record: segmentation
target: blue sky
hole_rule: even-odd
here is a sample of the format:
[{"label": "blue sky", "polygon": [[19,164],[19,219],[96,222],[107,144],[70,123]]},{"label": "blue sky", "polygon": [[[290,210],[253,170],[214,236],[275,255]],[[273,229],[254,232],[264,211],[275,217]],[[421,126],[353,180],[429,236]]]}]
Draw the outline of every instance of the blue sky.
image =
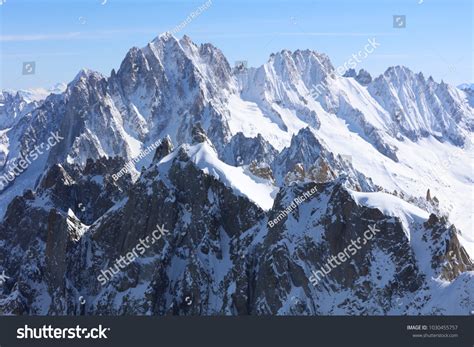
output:
[{"label": "blue sky", "polygon": [[[189,35],[196,43],[210,42],[222,50],[232,65],[237,60],[247,60],[249,66],[258,66],[266,62],[270,53],[286,49],[310,49],[328,54],[335,67],[343,63],[366,44],[368,38],[375,38],[381,45],[356,67],[366,69],[373,75],[383,73],[388,66],[405,65],[415,71],[455,85],[465,82],[473,82],[473,0],[467,0],[274,0],[212,0],[212,5],[175,36]],[[163,32],[171,30],[206,1],[116,0],[0,0],[0,46],[0,89],[48,87],[58,82],[70,82],[81,68],[88,68],[109,75],[112,68],[118,68],[127,51],[133,46],[141,47]],[[22,75],[22,64],[27,61],[35,61],[37,70],[34,75]],[[406,29],[393,28],[393,15],[406,15]]]}]

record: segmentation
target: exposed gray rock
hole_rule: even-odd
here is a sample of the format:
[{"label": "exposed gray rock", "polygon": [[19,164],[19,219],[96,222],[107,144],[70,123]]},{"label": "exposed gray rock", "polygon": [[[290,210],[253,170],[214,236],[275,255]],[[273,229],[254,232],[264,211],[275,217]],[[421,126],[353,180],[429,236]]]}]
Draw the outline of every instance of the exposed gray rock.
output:
[{"label": "exposed gray rock", "polygon": [[[400,219],[385,215],[380,210],[358,205],[345,186],[345,177],[322,183],[296,181],[279,191],[272,209],[266,213],[245,197],[240,196],[213,176],[197,168],[187,152],[189,147],[180,146],[169,163],[160,163],[159,156],[131,187],[116,185],[109,176],[120,163],[111,160],[89,161],[86,168],[54,166],[44,178],[36,192],[29,191],[12,202],[0,230],[0,259],[11,279],[2,289],[0,296],[0,313],[5,314],[26,314],[189,315],[293,314],[298,315],[331,314],[387,314],[391,312],[431,311],[437,304],[434,298],[420,299],[430,285],[431,276],[438,274],[451,282],[473,268],[471,261],[457,239],[457,230],[433,214],[425,223],[416,223],[411,226],[412,239],[418,233],[430,255],[426,265],[417,258]],[[314,285],[313,271],[323,268],[332,255],[336,255],[374,226],[380,231],[347,261],[340,264]],[[158,225],[169,231],[154,242],[148,242],[144,253],[114,275],[102,286],[98,276],[107,272],[120,257],[125,255],[157,230]],[[96,196],[92,189],[86,212],[77,209],[71,191],[78,187],[85,191],[98,181],[98,173],[106,186],[116,189],[104,189]],[[393,297],[415,297],[414,303],[400,308]],[[82,313],[77,298],[80,294],[88,300]],[[166,138],[162,143],[163,150],[171,146]],[[94,218],[90,211],[100,211],[100,218]],[[51,299],[46,306],[43,299],[45,294]],[[294,206],[295,198],[307,196]],[[49,197],[54,204],[40,203]]]}]

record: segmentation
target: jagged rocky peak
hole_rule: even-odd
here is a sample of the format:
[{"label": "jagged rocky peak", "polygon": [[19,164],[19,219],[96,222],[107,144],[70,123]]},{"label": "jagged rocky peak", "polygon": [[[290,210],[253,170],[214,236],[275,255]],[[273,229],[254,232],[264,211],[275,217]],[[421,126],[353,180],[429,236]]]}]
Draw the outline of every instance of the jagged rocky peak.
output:
[{"label": "jagged rocky peak", "polygon": [[305,127],[298,131],[298,133],[292,137],[290,147],[300,148],[296,150],[302,151],[305,150],[319,150],[323,147],[321,143],[317,138],[313,130],[309,127]]},{"label": "jagged rocky peak", "polygon": [[285,148],[276,158],[273,164],[274,169],[282,178],[285,174],[294,170],[295,165],[299,164],[308,169],[316,160],[320,156],[323,146],[309,127],[307,127],[300,130],[297,134],[292,136],[290,146]]},{"label": "jagged rocky peak", "polygon": [[[270,56],[269,60],[264,65],[254,69],[249,69],[244,73],[238,75],[242,86],[242,97],[257,103],[263,104],[265,109],[272,110],[275,119],[282,130],[287,131],[290,124],[285,124],[278,110],[274,107],[274,103],[295,110],[300,118],[315,127],[318,127],[318,121],[314,111],[307,107],[309,91],[315,86],[323,85],[326,90],[328,77],[333,74],[334,68],[326,55],[308,50],[298,50],[294,52],[283,50]],[[295,91],[301,95],[295,99]]]},{"label": "jagged rocky peak", "polygon": [[469,105],[460,91],[442,82],[438,84],[431,78],[425,79],[422,73],[416,74],[406,67],[402,66],[395,66],[387,69],[384,74],[374,79],[368,86],[368,91],[391,116],[393,120],[392,126],[400,133],[415,141],[422,137],[433,136],[437,138],[442,137],[457,146],[463,145],[467,133],[474,123],[474,111]]},{"label": "jagged rocky peak", "polygon": [[274,71],[278,77],[283,78],[283,81],[287,80],[295,82],[299,79],[301,79],[309,86],[319,83],[325,79],[334,72],[334,68],[328,56],[325,54],[309,50],[297,50],[293,52],[286,50],[282,50],[281,52],[271,55],[269,60],[262,68],[274,70]]},{"label": "jagged rocky peak", "polygon": [[84,117],[84,113],[80,113],[81,110],[85,112],[85,110],[91,112],[87,108],[95,104],[103,101],[107,94],[107,78],[98,72],[87,69],[81,69],[74,79],[67,86],[65,94],[67,104],[66,107],[73,112],[69,116],[71,119]]},{"label": "jagged rocky peak", "polygon": [[357,190],[372,191],[376,188],[371,180],[352,166],[351,158],[347,159],[339,155],[336,156],[326,148],[326,145],[319,140],[314,132],[309,128],[303,128],[292,138],[290,146],[284,149],[276,158],[272,165],[277,182],[287,185],[296,182],[329,182],[339,177],[346,177],[347,184]]},{"label": "jagged rocky peak", "polygon": [[[104,214],[114,203],[122,198],[131,185],[131,178],[128,176],[116,181],[111,177],[120,171],[125,165],[123,158],[109,158],[103,157],[98,160],[89,159],[84,168],[76,164],[55,164],[46,171],[34,193],[30,197],[24,196],[25,200],[35,200],[32,207],[47,213],[52,207],[64,214],[69,214],[68,210],[89,225]],[[14,213],[14,207],[13,211],[7,210],[7,214]]]},{"label": "jagged rocky peak", "polygon": [[88,69],[84,68],[79,71],[75,77],[68,85],[66,91],[68,91],[74,88],[83,89],[91,86],[91,87],[95,86],[98,82],[107,79],[101,73]]},{"label": "jagged rocky peak", "polygon": [[355,69],[351,68],[349,68],[343,75],[343,77],[351,78],[355,78],[357,75],[357,73]]},{"label": "jagged rocky peak", "polygon": [[170,137],[166,136],[161,142],[159,146],[158,146],[156,150],[153,158],[153,162],[158,162],[173,151],[174,147]]},{"label": "jagged rocky peak", "polygon": [[11,91],[3,90],[4,91],[0,91],[0,101],[2,109],[6,107],[9,104],[15,104],[19,106],[23,104],[29,103],[28,102],[22,94],[18,91],[14,92],[15,91]]},{"label": "jagged rocky peak", "polygon": [[302,163],[297,163],[293,168],[293,169],[286,174],[285,179],[285,183],[286,185],[290,185],[296,182],[302,182],[306,181],[306,173],[304,167]]},{"label": "jagged rocky peak", "polygon": [[330,181],[336,179],[337,175],[331,167],[327,159],[322,156],[320,156],[313,165],[309,168],[308,172],[308,176],[310,180],[315,182],[322,183]]},{"label": "jagged rocky peak", "polygon": [[[230,67],[225,57],[221,51],[210,44],[203,44],[199,46],[192,42],[190,38],[186,36],[180,40],[168,33],[158,37],[142,49],[150,68],[156,76],[157,80],[156,94],[161,95],[163,99],[159,106],[165,110],[159,114],[170,112],[169,108],[175,108],[178,113],[191,112],[201,112],[208,100],[219,100],[224,94],[236,92],[235,80],[232,76]],[[174,133],[172,139],[175,140]]]},{"label": "jagged rocky peak", "polygon": [[216,47],[209,43],[202,44],[198,46],[193,42],[189,36],[184,36],[179,40],[169,33],[165,33],[152,41],[147,47],[151,49],[159,58],[162,64],[166,67],[166,63],[169,57],[174,57],[181,60],[185,63],[193,63],[195,73],[203,77],[208,78],[222,87],[229,83],[231,74],[231,69],[223,53]]},{"label": "jagged rocky peak", "polygon": [[[204,143],[210,148],[213,153],[217,156],[218,151],[212,142],[209,138],[206,132],[199,121],[193,125],[193,126],[191,130],[191,145],[194,145]],[[183,147],[179,148],[183,150]]]},{"label": "jagged rocky peak", "polygon": [[474,91],[474,83],[464,83],[460,85],[458,85],[458,88],[464,91],[468,91],[470,90]]},{"label": "jagged rocky peak", "polygon": [[[402,92],[407,91],[404,89],[409,88],[420,93],[423,98],[425,94],[429,92],[435,92],[438,87],[444,84],[442,81],[439,85],[431,76],[426,80],[422,72],[416,73],[405,66],[398,65],[387,68],[383,74],[373,79],[373,86],[382,86],[383,84],[392,86],[397,94],[401,95]],[[404,99],[410,100],[413,96],[408,99],[405,95]]]},{"label": "jagged rocky peak", "polygon": [[424,85],[426,82],[436,84],[433,79],[426,81],[422,74],[416,74],[407,67],[398,65],[387,68],[383,74],[375,78],[371,86],[381,86],[384,84],[393,86],[393,87],[397,93],[401,93],[399,89],[403,85],[407,86],[422,85],[426,88]]},{"label": "jagged rocky peak", "polygon": [[19,122],[21,118],[33,110],[41,104],[36,101],[31,101],[29,100],[19,92],[0,91],[0,130],[12,127]]},{"label": "jagged rocky peak", "polygon": [[361,85],[365,86],[369,85],[372,81],[372,77],[369,72],[361,68],[358,74],[355,78]]},{"label": "jagged rocky peak", "polygon": [[358,75],[355,70],[356,69],[350,68],[344,73],[343,77],[349,77],[353,78],[362,85],[366,86],[372,82],[372,77],[369,72],[363,69],[360,69]]},{"label": "jagged rocky peak", "polygon": [[452,281],[463,272],[474,270],[474,264],[464,248],[460,243],[458,236],[459,232],[454,225],[449,226],[449,221],[444,217],[439,217],[434,214],[430,214],[429,219],[423,224],[427,231],[422,237],[424,242],[432,244],[431,264],[433,269],[435,269],[435,273],[445,280]]},{"label": "jagged rocky peak", "polygon": [[59,184],[68,186],[73,184],[74,180],[66,171],[61,164],[55,164],[48,170],[41,180],[39,186],[39,190],[45,190],[53,187],[54,186]]},{"label": "jagged rocky peak", "polygon": [[263,178],[272,182],[275,182],[272,170],[269,164],[268,164],[264,162],[258,162],[255,160],[250,163],[249,167],[249,171],[256,176]]},{"label": "jagged rocky peak", "polygon": [[145,47],[142,50],[144,53],[151,66],[159,70],[162,69],[169,83],[176,84],[186,83],[188,80],[193,84],[195,83],[194,79],[196,74],[196,68],[190,58],[186,53],[179,41],[172,35],[168,33],[165,33],[156,38]]},{"label": "jagged rocky peak", "polygon": [[294,166],[293,170],[289,172],[285,177],[285,184],[288,185],[292,184],[296,182],[313,182],[322,183],[329,182],[333,180],[338,176],[334,169],[330,165],[327,159],[320,155],[315,161],[309,168],[305,169],[302,163],[298,163]]},{"label": "jagged rocky peak", "polygon": [[388,79],[394,83],[399,82],[397,83],[402,83],[407,81],[408,80],[413,80],[417,75],[407,67],[406,66],[396,65],[397,66],[392,66],[386,69],[386,71],[380,77],[384,76],[387,80]]},{"label": "jagged rocky peak", "polygon": [[[18,215],[5,226],[9,231],[15,222],[19,227],[24,239],[8,238],[8,247],[0,246],[0,256],[21,243],[31,250],[29,254],[17,253],[10,255],[7,266],[26,300],[10,304],[19,297],[9,286],[2,294],[11,300],[0,300],[0,310],[5,312],[36,313],[45,311],[74,315],[75,305],[61,301],[65,293],[72,294],[77,287],[92,299],[87,314],[189,314],[190,309],[195,315],[224,314],[342,314],[382,314],[406,312],[410,309],[429,311],[431,306],[448,309],[426,293],[441,297],[445,294],[459,301],[469,294],[451,292],[451,286],[437,293],[430,286],[433,281],[430,270],[432,263],[436,272],[444,265],[447,279],[470,267],[459,265],[454,271],[441,263],[447,256],[454,257],[452,264],[463,260],[462,250],[456,248],[443,220],[430,217],[429,226],[423,229],[416,214],[410,217],[417,223],[410,239],[407,235],[406,225],[395,215],[366,204],[371,195],[360,196],[344,187],[341,179],[325,183],[297,183],[281,189],[275,199],[275,206],[266,214],[254,204],[198,168],[193,161],[181,166],[176,157],[167,169],[166,185],[163,177],[137,182],[123,201],[88,229],[68,210],[67,216],[52,209],[47,215],[47,223],[31,229],[29,217],[38,218],[32,209],[17,209]],[[83,276],[92,273],[98,275],[110,266],[112,260],[127,252],[156,229],[156,225],[164,225],[169,232],[146,250],[149,262],[136,262],[121,271],[102,287],[94,276]],[[311,279],[315,271],[323,269],[331,255],[345,251],[352,241],[360,239],[369,228],[374,226],[378,231],[365,245],[359,242],[356,254],[348,255],[350,259],[332,270],[315,285]],[[37,278],[47,289],[51,299],[45,306],[40,292],[35,290],[37,283],[30,281],[27,270],[13,265],[22,261],[49,275]],[[417,235],[428,235],[420,249],[429,250],[428,257],[418,259],[411,245]],[[179,304],[183,290],[202,304],[188,308]],[[400,297],[420,296],[420,300],[408,300],[406,307],[401,308],[391,300],[393,295]],[[291,293],[297,288],[302,288],[299,305],[291,303]],[[191,255],[197,253],[211,258],[214,262],[203,262]],[[37,237],[44,242],[44,248],[36,250],[32,241]],[[293,209],[282,218],[281,214],[289,205]],[[91,257],[88,250],[102,250]],[[274,227],[267,225],[267,221],[276,221]],[[233,282],[235,291],[227,291]],[[147,206],[148,215],[140,213]],[[218,288],[208,295],[210,287]],[[267,286],[278,282],[280,286]]]},{"label": "jagged rocky peak", "polygon": [[459,88],[464,91],[466,94],[469,105],[473,108],[474,108],[474,84],[469,84],[471,85],[466,85]]},{"label": "jagged rocky peak", "polygon": [[[324,314],[338,310],[360,314],[368,314],[373,308],[381,314],[401,309],[390,300],[392,296],[412,296],[416,294],[423,298],[424,290],[431,278],[424,273],[427,263],[419,264],[413,252],[403,224],[400,220],[368,206],[353,197],[354,192],[347,190],[340,180],[322,184],[300,183],[282,188],[275,199],[275,207],[269,214],[269,229],[262,242],[263,246],[257,248],[260,261],[256,275],[261,281],[256,282],[255,296],[257,302],[264,299],[268,306],[255,308],[259,313],[276,312],[283,309],[296,314],[309,314],[313,312]],[[290,298],[293,288],[298,287],[311,294],[306,296],[299,305],[291,307],[285,306],[285,300],[281,301],[268,296],[263,285],[258,285],[274,278],[280,283],[280,296]],[[333,269],[326,263],[329,256],[343,250],[355,240],[360,243],[360,236],[371,227],[374,236],[362,246],[358,245],[350,261],[344,262]],[[413,306],[428,306],[424,310],[429,311],[431,298],[425,297]],[[305,263],[312,264],[313,270],[308,282]],[[285,264],[292,269],[291,274],[280,270],[278,264]],[[282,218],[282,212],[287,206],[292,206],[292,210]],[[291,239],[292,251],[281,246]],[[329,309],[326,304],[329,297],[336,300]],[[434,250],[442,249],[442,245],[435,245]],[[319,270],[318,281],[313,275]],[[294,263],[294,257],[298,253],[298,260]],[[409,303],[403,311],[413,304]],[[391,290],[387,297],[386,290]],[[369,302],[378,303],[373,306]]]},{"label": "jagged rocky peak", "polygon": [[132,47],[127,53],[122,62],[120,67],[118,71],[122,71],[126,70],[131,74],[139,69],[133,69],[134,66],[129,63],[132,63],[139,66],[137,67],[140,67],[146,64],[146,58],[141,49],[137,47]]},{"label": "jagged rocky peak", "polygon": [[[262,68],[244,70],[241,94],[232,89],[237,79],[221,52],[210,44],[196,45],[186,36],[179,40],[166,33],[142,49],[131,48],[117,72],[108,79],[85,69],[78,75],[61,98],[51,97],[0,138],[0,146],[4,156],[29,151],[14,148],[16,143],[40,144],[56,129],[66,139],[50,151],[48,162],[19,177],[15,184],[29,176],[32,189],[20,197],[5,199],[6,217],[0,225],[0,256],[12,280],[0,290],[0,312],[26,314],[76,314],[76,305],[68,300],[77,297],[77,290],[91,299],[87,314],[385,314],[450,313],[444,302],[434,302],[431,297],[452,298],[449,303],[466,301],[472,287],[471,260],[460,245],[463,240],[447,220],[430,214],[437,204],[433,192],[444,201],[451,198],[442,187],[446,182],[431,164],[425,164],[423,154],[404,155],[412,148],[409,140],[401,144],[392,134],[412,130],[407,125],[431,125],[417,133],[440,133],[440,128],[451,131],[473,114],[465,103],[466,93],[396,66],[371,82],[364,70],[347,72],[359,82],[330,77],[334,70],[327,56],[307,50],[283,51],[272,55]],[[171,232],[148,250],[146,262],[136,261],[103,287],[95,279],[117,257],[124,254],[160,224]],[[316,287],[310,283],[311,269],[320,269],[330,257],[366,231],[375,222],[381,232],[346,263],[329,274],[328,280]],[[163,137],[150,165],[135,182],[127,173],[117,180],[112,179],[141,149]],[[421,178],[418,174],[433,169],[429,195],[416,201],[407,197]],[[382,185],[388,182],[404,187],[398,198],[372,183],[356,166]],[[322,81],[325,88],[320,98],[306,98],[311,87]],[[183,308],[181,296],[191,294],[198,305]],[[289,298],[298,290],[304,303],[294,306]],[[394,296],[407,299],[407,307],[400,308],[391,301]],[[400,149],[400,162],[389,162],[380,153],[396,159],[397,145]],[[449,153],[435,149],[447,145],[441,142],[432,148],[434,155]],[[417,159],[422,170],[409,170]],[[353,158],[339,152],[350,147]],[[455,171],[448,169],[450,179],[456,180]],[[269,219],[278,221],[273,229],[268,225]],[[438,278],[450,282],[440,288]],[[451,310],[463,314],[463,306]]]},{"label": "jagged rocky peak", "polygon": [[208,141],[208,139],[207,135],[205,131],[202,127],[200,121],[193,126],[193,127],[191,131],[192,139],[193,140],[192,144],[202,143]]},{"label": "jagged rocky peak", "polygon": [[230,165],[239,166],[244,165],[248,165],[254,161],[261,163],[271,164],[279,152],[267,141],[263,137],[260,133],[255,137],[247,137],[241,132],[239,132],[232,137],[229,143],[227,143],[223,151],[222,160]]},{"label": "jagged rocky peak", "polygon": [[170,59],[175,59],[177,63],[188,63],[189,59],[184,50],[178,39],[169,33],[164,33],[157,37],[146,46],[143,50],[146,56],[148,56],[150,52],[158,59],[159,63],[163,65],[165,71],[171,67],[166,65]]},{"label": "jagged rocky peak", "polygon": [[136,47],[132,47],[128,52],[121,64],[119,69],[116,74],[116,75],[120,76],[122,84],[128,84],[125,79],[127,78],[133,81],[137,79],[139,74],[143,74],[150,70],[149,65],[144,53],[140,48]]},{"label": "jagged rocky peak", "polygon": [[220,69],[228,75],[231,70],[231,68],[225,56],[220,49],[209,43],[204,43],[198,46],[193,42],[189,36],[185,35],[179,41],[187,53],[193,56],[198,56],[202,58],[203,62]]},{"label": "jagged rocky peak", "polygon": [[[224,85],[229,82],[232,73],[231,68],[226,58],[220,49],[209,43],[205,43],[198,46],[193,42],[189,36],[184,35],[182,39],[179,41],[184,49],[190,57],[199,58],[195,63],[204,63],[208,66],[212,66],[212,67],[217,78],[216,82],[223,86]],[[205,70],[200,72],[205,73]]]},{"label": "jagged rocky peak", "polygon": [[150,44],[154,44],[162,46],[162,45],[167,44],[174,44],[178,42],[177,38],[172,34],[169,32],[164,32],[153,39],[150,43]]},{"label": "jagged rocky peak", "polygon": [[[81,171],[82,171],[82,175],[86,175],[95,176],[95,175],[108,176],[119,171],[126,163],[124,159],[120,157],[113,157],[111,158],[103,156],[96,160],[91,159],[93,158],[88,158],[84,167]],[[71,165],[75,169],[76,173],[81,168]]]}]

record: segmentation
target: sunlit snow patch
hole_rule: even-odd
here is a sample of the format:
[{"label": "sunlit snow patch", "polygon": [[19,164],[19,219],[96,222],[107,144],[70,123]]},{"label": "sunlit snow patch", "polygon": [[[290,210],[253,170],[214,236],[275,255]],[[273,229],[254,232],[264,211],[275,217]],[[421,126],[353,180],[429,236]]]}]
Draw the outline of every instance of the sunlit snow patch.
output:
[{"label": "sunlit snow patch", "polygon": [[385,216],[399,217],[408,237],[410,240],[410,225],[414,222],[423,222],[427,220],[429,216],[429,213],[395,196],[381,192],[361,192],[353,191],[348,189],[349,192],[358,205],[379,209]]}]

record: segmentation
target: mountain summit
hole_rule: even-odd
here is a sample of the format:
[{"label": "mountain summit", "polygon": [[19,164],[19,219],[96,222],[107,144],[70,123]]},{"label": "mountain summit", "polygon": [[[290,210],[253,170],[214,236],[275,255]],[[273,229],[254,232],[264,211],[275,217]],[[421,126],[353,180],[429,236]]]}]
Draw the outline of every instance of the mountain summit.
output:
[{"label": "mountain summit", "polygon": [[[0,177],[6,177],[0,196],[0,258],[8,280],[0,289],[1,314],[80,314],[75,297],[87,297],[86,314],[205,315],[274,314],[469,314],[462,302],[472,302],[474,241],[472,203],[472,169],[474,114],[470,93],[401,66],[390,67],[380,76],[371,76],[365,69],[338,77],[327,55],[308,50],[283,51],[272,54],[264,65],[254,68],[232,69],[222,52],[211,44],[196,45],[187,35],[180,39],[165,33],[142,48],[131,48],[118,68],[108,76],[83,68],[63,91],[32,101],[17,93],[0,93]],[[96,277],[155,230],[157,224],[171,231],[103,286]],[[310,279],[335,254],[343,251],[348,244],[376,226],[380,232],[351,258],[314,285]],[[10,181],[12,171],[30,151],[47,142],[51,133],[57,133],[64,139],[41,154]],[[116,180],[112,176],[125,168],[129,171]],[[196,305],[188,307],[183,298],[192,297]],[[160,142],[154,153],[149,146]]]}]

